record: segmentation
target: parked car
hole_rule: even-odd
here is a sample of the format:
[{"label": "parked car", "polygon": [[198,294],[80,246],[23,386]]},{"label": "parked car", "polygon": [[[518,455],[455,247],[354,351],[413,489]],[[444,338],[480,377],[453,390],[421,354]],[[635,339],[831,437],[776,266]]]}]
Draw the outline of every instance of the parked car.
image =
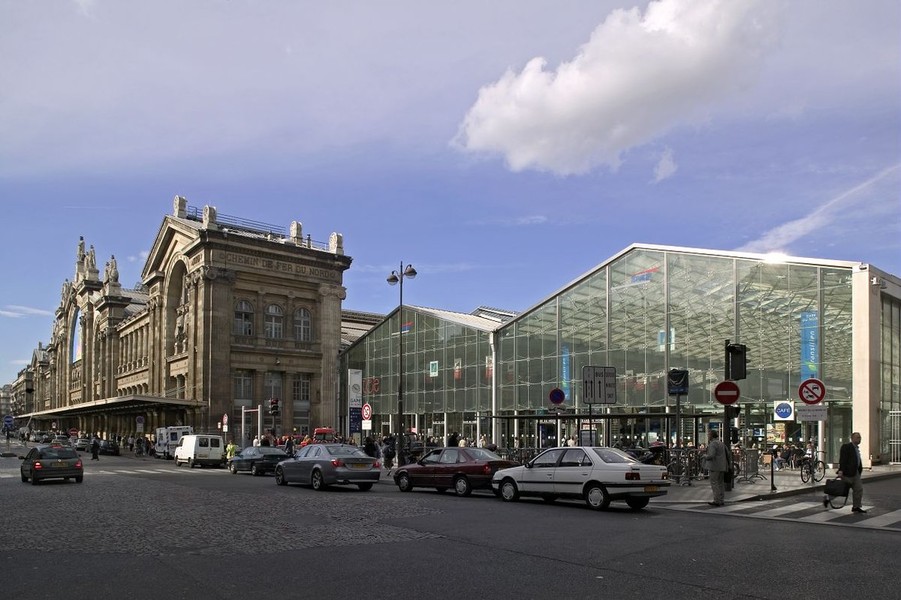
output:
[{"label": "parked car", "polygon": [[50,442],[52,444],[58,444],[62,445],[71,446],[72,442],[69,436],[65,435],[58,434],[54,435]]},{"label": "parked car", "polygon": [[274,472],[278,463],[289,457],[282,449],[275,447],[267,447],[263,446],[259,447],[250,446],[242,450],[233,457],[228,460],[228,468],[232,474],[236,474],[240,471],[249,471],[253,476]]},{"label": "parked car", "polygon": [[83,463],[74,448],[57,444],[41,445],[33,448],[24,456],[20,456],[22,463],[20,467],[21,479],[23,483],[30,480],[33,485],[37,485],[41,481],[49,479],[60,478],[65,480],[74,479],[76,483],[81,483],[83,479]]},{"label": "parked car", "polygon": [[90,451],[91,447],[91,438],[77,438],[75,442],[74,447],[77,451]]},{"label": "parked car", "polygon": [[458,496],[468,496],[475,489],[491,489],[491,479],[496,470],[517,466],[519,463],[503,459],[495,453],[483,448],[471,447],[448,447],[434,450],[418,461],[398,468],[394,475],[394,480],[400,491],[407,492],[416,487],[432,487],[442,492],[452,488]]},{"label": "parked car", "polygon": [[120,456],[120,450],[119,446],[116,441],[108,440],[101,440],[100,443],[98,454],[107,455]]},{"label": "parked car", "polygon": [[316,443],[308,445],[298,450],[293,457],[279,463],[275,470],[275,480],[278,485],[286,485],[292,483],[311,485],[315,491],[322,490],[333,484],[354,484],[364,491],[371,489],[381,476],[381,466],[378,460],[368,456],[358,447],[349,445]]},{"label": "parked car", "polygon": [[514,501],[525,496],[540,497],[547,501],[553,501],[559,498],[583,499],[589,507],[596,509],[606,509],[613,500],[624,500],[632,510],[646,507],[651,497],[666,495],[669,483],[665,466],[643,464],[621,450],[607,447],[558,447],[546,450],[531,460],[520,466],[497,471],[492,478],[492,488],[504,501]]}]

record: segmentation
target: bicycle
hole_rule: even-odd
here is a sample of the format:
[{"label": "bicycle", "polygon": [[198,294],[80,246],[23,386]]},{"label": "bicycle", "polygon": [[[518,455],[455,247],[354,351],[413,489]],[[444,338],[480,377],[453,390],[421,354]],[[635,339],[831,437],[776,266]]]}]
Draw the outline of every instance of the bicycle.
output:
[{"label": "bicycle", "polygon": [[821,481],[825,476],[826,467],[824,462],[818,458],[814,460],[810,457],[806,457],[802,459],[800,466],[800,475],[803,483],[808,483],[812,478],[815,483]]}]

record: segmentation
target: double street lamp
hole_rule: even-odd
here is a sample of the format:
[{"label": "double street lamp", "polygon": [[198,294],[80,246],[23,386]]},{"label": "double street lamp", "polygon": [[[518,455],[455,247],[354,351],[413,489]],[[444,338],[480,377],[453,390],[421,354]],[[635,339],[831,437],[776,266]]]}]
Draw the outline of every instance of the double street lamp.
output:
[{"label": "double street lamp", "polygon": [[386,281],[391,285],[399,284],[399,334],[398,345],[399,349],[398,362],[398,381],[397,390],[398,402],[397,415],[398,419],[397,456],[399,465],[405,464],[405,459],[402,451],[404,443],[404,409],[403,405],[404,363],[404,345],[403,341],[404,331],[403,300],[403,283],[405,278],[413,279],[418,274],[410,263],[405,268],[402,261],[397,271],[392,271]]}]

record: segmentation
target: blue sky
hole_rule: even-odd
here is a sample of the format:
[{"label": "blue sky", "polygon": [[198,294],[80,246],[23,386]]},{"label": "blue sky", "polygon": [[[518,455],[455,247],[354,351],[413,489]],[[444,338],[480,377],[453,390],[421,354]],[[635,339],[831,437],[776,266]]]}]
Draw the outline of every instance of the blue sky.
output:
[{"label": "blue sky", "polygon": [[192,206],[215,205],[220,213],[286,226],[297,219],[316,241],[340,231],[354,263],[346,275],[346,309],[388,313],[398,305],[397,289],[384,280],[401,261],[415,264],[420,276],[405,284],[405,302],[467,312],[482,304],[522,311],[634,242],[788,254],[865,262],[901,276],[901,5],[895,0],[870,0],[865,9],[847,0],[754,1],[468,0],[441,3],[416,0],[323,2],[274,0],[0,1],[0,204],[5,251],[0,273],[0,383],[12,382],[38,343],[48,341],[63,279],[73,276],[78,236],[95,246],[99,266],[116,255],[123,285],[132,287],[174,195],[184,195]]}]

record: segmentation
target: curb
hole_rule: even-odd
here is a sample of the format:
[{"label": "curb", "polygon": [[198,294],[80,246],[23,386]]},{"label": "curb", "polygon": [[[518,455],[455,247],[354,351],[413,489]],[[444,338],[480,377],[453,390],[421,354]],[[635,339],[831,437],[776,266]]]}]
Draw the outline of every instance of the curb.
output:
[{"label": "curb", "polygon": [[[813,492],[822,492],[825,488],[825,483],[821,483],[813,486],[793,489],[759,494],[736,502],[742,502],[755,501],[806,494]],[[873,474],[867,477],[863,478],[863,483],[880,480],[901,477],[901,472],[886,472]]]}]

